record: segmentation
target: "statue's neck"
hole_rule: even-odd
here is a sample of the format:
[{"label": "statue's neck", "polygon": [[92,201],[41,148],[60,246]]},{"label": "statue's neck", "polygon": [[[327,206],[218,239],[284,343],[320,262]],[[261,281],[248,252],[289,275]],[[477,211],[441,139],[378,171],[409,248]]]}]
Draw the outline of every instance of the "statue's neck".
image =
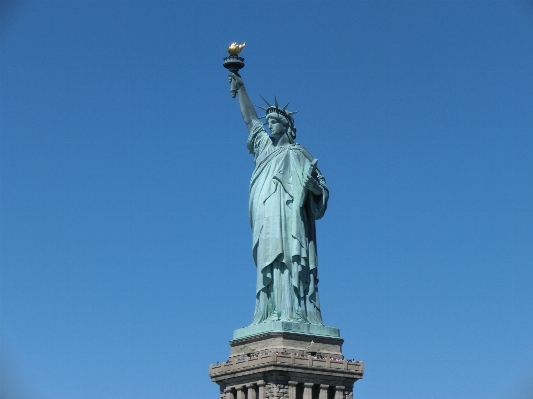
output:
[{"label": "statue's neck", "polygon": [[287,134],[285,133],[278,137],[274,136],[271,136],[271,139],[274,146],[278,147],[290,145],[291,143]]}]

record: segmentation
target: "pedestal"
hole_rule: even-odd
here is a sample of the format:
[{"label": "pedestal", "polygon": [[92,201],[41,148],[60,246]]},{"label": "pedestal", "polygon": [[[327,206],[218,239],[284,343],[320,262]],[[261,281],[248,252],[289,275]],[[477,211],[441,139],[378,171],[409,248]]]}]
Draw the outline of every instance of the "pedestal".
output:
[{"label": "pedestal", "polygon": [[229,359],[222,364],[210,365],[209,372],[212,381],[220,385],[220,399],[264,399],[268,398],[299,399],[353,399],[353,384],[364,376],[364,362],[345,360],[342,354],[342,338],[287,332],[267,332],[230,341],[231,351]]}]

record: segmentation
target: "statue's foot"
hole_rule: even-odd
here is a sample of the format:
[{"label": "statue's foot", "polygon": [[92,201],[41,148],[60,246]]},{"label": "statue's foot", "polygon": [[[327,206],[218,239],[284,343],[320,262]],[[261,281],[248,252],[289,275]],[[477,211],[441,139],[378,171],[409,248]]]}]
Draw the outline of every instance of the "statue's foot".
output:
[{"label": "statue's foot", "polygon": [[277,313],[274,313],[270,315],[268,319],[265,320],[265,322],[269,322],[280,321],[280,319]]}]

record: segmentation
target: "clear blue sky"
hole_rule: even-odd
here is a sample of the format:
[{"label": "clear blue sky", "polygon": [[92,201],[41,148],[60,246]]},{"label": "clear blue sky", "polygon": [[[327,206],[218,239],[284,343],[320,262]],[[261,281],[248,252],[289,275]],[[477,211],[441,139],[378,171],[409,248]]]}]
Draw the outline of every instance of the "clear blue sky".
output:
[{"label": "clear blue sky", "polygon": [[222,60],[231,41],[246,41],[244,79],[253,102],[261,103],[259,95],[291,102],[300,141],[318,160],[331,192],[328,212],[318,223],[320,294],[325,323],[340,328],[346,357],[366,361],[365,378],[354,386],[357,399],[531,398],[533,394],[533,2],[250,2],[231,1],[163,2],[73,1],[3,2],[0,10],[1,60],[1,378],[4,398],[57,399],[217,398],[219,388],[208,380],[208,364],[227,359],[232,331],[251,322],[254,304],[255,274],[247,209],[248,185],[254,162],[245,147],[247,133],[235,99],[231,98]]}]

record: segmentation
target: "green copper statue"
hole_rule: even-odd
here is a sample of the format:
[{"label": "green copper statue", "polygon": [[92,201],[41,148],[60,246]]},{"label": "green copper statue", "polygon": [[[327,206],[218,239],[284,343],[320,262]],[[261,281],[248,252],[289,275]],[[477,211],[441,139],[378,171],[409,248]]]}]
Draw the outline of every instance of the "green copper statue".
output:
[{"label": "green copper statue", "polygon": [[279,107],[276,99],[274,105],[267,104],[265,116],[270,131],[268,135],[247,94],[242,78],[234,72],[229,73],[232,95],[237,94],[242,115],[249,132],[247,143],[248,150],[254,157],[255,165],[250,184],[249,214],[253,235],[253,255],[257,269],[256,305],[252,325],[279,321],[323,326],[318,294],[317,255],[315,221],[325,214],[329,194],[324,177],[316,167],[316,161],[304,147],[295,142],[296,130],[291,112],[286,107]]}]

